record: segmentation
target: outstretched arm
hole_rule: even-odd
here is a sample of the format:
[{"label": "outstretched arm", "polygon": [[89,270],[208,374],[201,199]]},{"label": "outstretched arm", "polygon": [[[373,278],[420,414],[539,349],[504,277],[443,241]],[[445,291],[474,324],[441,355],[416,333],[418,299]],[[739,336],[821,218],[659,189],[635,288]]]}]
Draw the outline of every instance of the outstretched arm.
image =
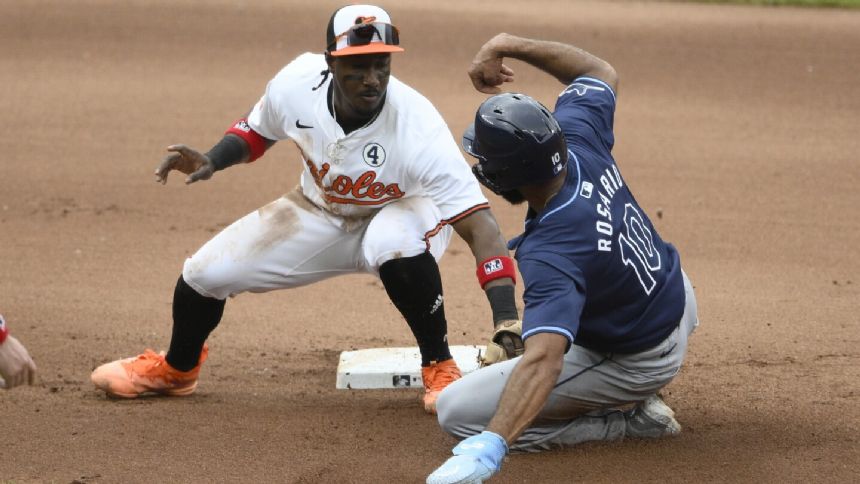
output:
[{"label": "outstretched arm", "polygon": [[566,86],[579,76],[588,76],[602,80],[617,91],[618,76],[613,67],[605,61],[583,50],[571,45],[558,42],[524,38],[504,33],[500,33],[485,43],[475,56],[469,70],[469,75],[476,89],[487,94],[496,94],[502,91],[499,86],[505,82],[514,82],[514,71],[502,63],[505,57],[521,60],[555,77]]},{"label": "outstretched arm", "polygon": [[[170,152],[155,171],[156,181],[165,184],[170,171],[177,170],[187,175],[185,183],[190,184],[200,180],[208,180],[216,172],[236,164],[250,161],[272,146],[276,142],[265,138],[247,128],[247,134],[243,133],[244,129],[238,130],[234,127],[224,135],[222,139],[205,154],[182,144],[168,146],[166,150]],[[256,149],[261,153],[253,153],[249,139],[258,145]],[[236,125],[243,124],[244,119]]]}]

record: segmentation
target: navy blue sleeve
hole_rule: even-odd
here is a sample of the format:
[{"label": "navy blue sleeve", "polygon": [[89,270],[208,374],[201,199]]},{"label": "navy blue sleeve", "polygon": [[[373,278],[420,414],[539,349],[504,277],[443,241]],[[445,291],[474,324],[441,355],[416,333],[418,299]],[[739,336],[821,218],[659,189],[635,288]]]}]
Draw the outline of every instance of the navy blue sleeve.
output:
[{"label": "navy blue sleeve", "polygon": [[579,327],[580,316],[585,302],[584,278],[581,273],[568,262],[550,260],[553,256],[546,254],[532,254],[528,257],[518,260],[518,267],[525,285],[523,323],[523,340],[534,334],[547,332],[561,334],[568,339],[569,345],[573,343]]},{"label": "navy blue sleeve", "polygon": [[587,77],[579,77],[559,95],[556,103],[554,115],[559,122],[567,140],[576,145],[586,145],[598,152],[610,152],[614,144],[613,126],[616,103],[615,93],[609,85],[598,79]]}]

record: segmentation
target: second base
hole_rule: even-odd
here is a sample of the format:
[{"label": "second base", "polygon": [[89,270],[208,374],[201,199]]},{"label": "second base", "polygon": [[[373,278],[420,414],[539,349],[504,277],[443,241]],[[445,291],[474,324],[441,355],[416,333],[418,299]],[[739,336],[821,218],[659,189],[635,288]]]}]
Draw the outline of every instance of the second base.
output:
[{"label": "second base", "polygon": [[[345,389],[423,388],[420,353],[418,347],[407,347],[405,348],[375,348],[342,352],[338,366],[336,388]],[[451,346],[450,351],[463,375],[475,370],[479,367],[478,357],[485,351],[485,346],[469,345],[467,346]]]}]

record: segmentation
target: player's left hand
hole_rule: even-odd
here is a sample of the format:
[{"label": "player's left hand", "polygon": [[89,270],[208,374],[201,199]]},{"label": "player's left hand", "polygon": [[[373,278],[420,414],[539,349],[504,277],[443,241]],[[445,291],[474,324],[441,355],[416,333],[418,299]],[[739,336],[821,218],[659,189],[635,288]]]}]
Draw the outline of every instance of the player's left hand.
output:
[{"label": "player's left hand", "polygon": [[207,180],[212,177],[215,171],[214,165],[207,155],[185,145],[180,144],[168,146],[166,150],[170,152],[155,171],[156,181],[163,184],[167,183],[167,178],[170,171],[176,170],[188,175],[185,180],[185,184],[190,184],[200,180]]},{"label": "player's left hand", "polygon": [[521,320],[509,320],[502,321],[497,324],[491,341],[487,344],[485,352],[481,359],[480,363],[481,367],[487,366],[520,356],[524,353],[524,344],[522,340],[522,324]]},{"label": "player's left hand", "polygon": [[488,479],[500,470],[501,462],[508,450],[507,444],[501,436],[493,432],[485,431],[480,434],[468,438],[459,443],[452,451],[454,455],[427,477],[426,484],[479,484]]}]

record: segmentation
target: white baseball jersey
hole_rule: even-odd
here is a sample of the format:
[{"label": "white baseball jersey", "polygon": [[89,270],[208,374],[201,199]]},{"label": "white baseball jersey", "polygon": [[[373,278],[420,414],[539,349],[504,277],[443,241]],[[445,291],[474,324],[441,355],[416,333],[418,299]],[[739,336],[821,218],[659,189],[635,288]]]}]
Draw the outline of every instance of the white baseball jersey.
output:
[{"label": "white baseball jersey", "polygon": [[321,73],[327,66],[323,55],[306,53],[293,60],[269,82],[265,92],[248,117],[249,126],[264,137],[275,140],[292,139],[301,150],[305,164],[301,184],[304,195],[323,209],[342,217],[364,217],[372,215],[384,205],[402,199],[419,196],[429,197],[439,208],[443,222],[450,223],[488,205],[487,201],[440,114],[430,102],[418,92],[391,76],[384,105],[378,116],[367,125],[348,134],[343,131],[331,114],[327,92],[332,81],[330,76],[319,89],[313,90],[321,80]]}]

